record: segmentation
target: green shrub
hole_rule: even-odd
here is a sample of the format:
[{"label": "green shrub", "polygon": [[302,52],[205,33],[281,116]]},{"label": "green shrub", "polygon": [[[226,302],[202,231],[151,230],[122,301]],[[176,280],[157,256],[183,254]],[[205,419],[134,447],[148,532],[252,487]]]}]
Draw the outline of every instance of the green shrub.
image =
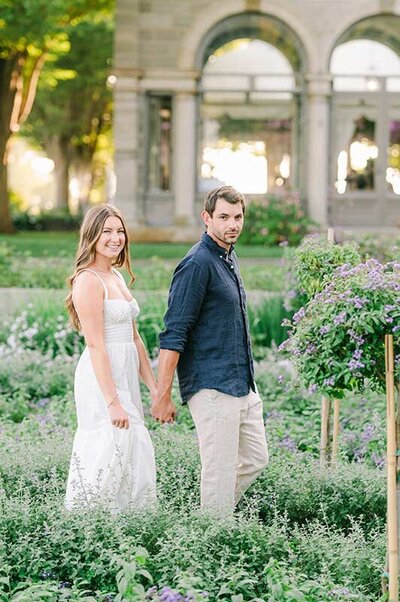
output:
[{"label": "green shrub", "polygon": [[0,245],[0,287],[7,286],[15,286],[18,281],[18,273],[15,267],[13,260],[13,255],[11,247],[7,243],[1,242]]},{"label": "green shrub", "polygon": [[356,242],[346,242],[342,244],[334,244],[323,237],[313,236],[307,236],[302,242],[297,249],[285,249],[285,256],[286,273],[284,281],[285,308],[293,310],[297,310],[306,305],[313,295],[322,291],[323,287],[329,282],[336,268],[344,265],[355,266],[361,262],[361,257]]},{"label": "green shrub", "polygon": [[246,208],[246,213],[244,229],[241,235],[241,242],[247,244],[271,246],[286,242],[290,245],[295,245],[299,243],[309,230],[313,223],[305,214],[301,206],[300,200],[293,194],[285,197],[280,197],[276,196],[268,197],[262,202],[256,201],[250,202]]},{"label": "green shrub", "polygon": [[[256,498],[255,506],[259,509],[260,517],[268,525],[275,515],[284,516],[290,524],[304,525],[313,521],[320,521],[330,526],[345,532],[351,529],[355,520],[366,532],[384,527],[386,516],[386,494],[384,473],[358,464],[350,465],[344,462],[334,471],[325,470],[321,468],[318,461],[306,454],[284,454],[275,452],[268,468],[259,478],[253,488],[252,493]],[[244,500],[243,504],[251,504],[250,500]]]},{"label": "green shrub", "polygon": [[82,215],[71,215],[68,211],[57,209],[50,211],[34,214],[28,210],[22,211],[15,209],[13,212],[13,221],[14,225],[17,230],[55,231],[65,231],[78,230],[82,220]]},{"label": "green shrub", "polygon": [[380,237],[368,235],[359,240],[359,251],[364,261],[372,258],[384,263],[392,261],[398,261],[400,258],[400,240],[389,237]]},{"label": "green shrub", "polygon": [[72,396],[74,372],[78,357],[60,354],[53,358],[43,355],[38,351],[27,350],[19,354],[10,354],[3,356],[0,371],[0,417],[19,423],[31,413],[42,414],[57,406],[59,419],[65,413],[59,409],[66,405],[65,399]]}]

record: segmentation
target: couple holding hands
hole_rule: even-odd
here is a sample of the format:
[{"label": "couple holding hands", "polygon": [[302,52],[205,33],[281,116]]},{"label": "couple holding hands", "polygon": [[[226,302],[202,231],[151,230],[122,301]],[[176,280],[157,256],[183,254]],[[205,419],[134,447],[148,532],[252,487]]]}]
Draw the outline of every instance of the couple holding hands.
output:
[{"label": "couple holding hands", "polygon": [[206,194],[202,216],[206,231],[175,269],[170,288],[164,330],[160,335],[157,383],[148,356],[135,323],[139,308],[117,268],[124,267],[134,281],[130,262],[127,226],[119,210],[109,204],[89,209],[82,224],[74,271],[69,280],[71,290],[66,302],[72,325],[84,335],[86,346],[77,364],[74,387],[78,427],[75,435],[68,479],[65,504],[68,509],[83,506],[99,496],[113,512],[147,505],[156,499],[156,467],[151,437],[145,426],[139,384],[140,377],[149,389],[152,400],[151,415],[162,423],[173,423],[176,409],[171,397],[173,378],[177,369],[181,400],[188,404],[198,435],[201,459],[201,508],[221,514],[230,513],[244,492],[269,462],[261,402],[255,383],[245,292],[234,247],[243,227],[246,202],[242,194],[230,186],[223,186]]}]

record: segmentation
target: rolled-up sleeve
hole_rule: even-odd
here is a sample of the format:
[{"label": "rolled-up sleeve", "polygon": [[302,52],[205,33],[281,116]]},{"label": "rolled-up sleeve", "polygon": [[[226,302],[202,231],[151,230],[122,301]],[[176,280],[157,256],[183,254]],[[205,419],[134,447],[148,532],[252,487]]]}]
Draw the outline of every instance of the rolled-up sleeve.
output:
[{"label": "rolled-up sleeve", "polygon": [[172,280],[168,298],[168,308],[164,318],[165,329],[160,335],[160,348],[176,351],[180,353],[184,351],[185,345],[190,331],[196,322],[206,293],[208,277],[205,269],[192,260],[180,263],[175,271]]}]

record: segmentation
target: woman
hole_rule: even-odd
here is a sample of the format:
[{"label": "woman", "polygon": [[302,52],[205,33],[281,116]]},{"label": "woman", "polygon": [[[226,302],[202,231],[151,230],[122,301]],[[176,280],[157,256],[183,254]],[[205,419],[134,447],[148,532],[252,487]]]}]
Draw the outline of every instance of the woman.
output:
[{"label": "woman", "polygon": [[125,267],[134,281],[130,265],[128,232],[122,214],[114,206],[102,205],[89,210],[82,224],[74,271],[68,280],[71,290],[66,302],[72,325],[83,334],[87,345],[77,365],[75,376],[75,396],[78,425],[74,440],[65,501],[67,508],[85,505],[94,498],[100,498],[114,511],[141,506],[155,498],[155,467],[153,446],[148,431],[144,425],[139,383],[139,375],[149,389],[153,399],[156,393],[156,383],[145,347],[137,331],[134,319],[140,311],[137,303],[131,296],[122,276],[114,267]]}]

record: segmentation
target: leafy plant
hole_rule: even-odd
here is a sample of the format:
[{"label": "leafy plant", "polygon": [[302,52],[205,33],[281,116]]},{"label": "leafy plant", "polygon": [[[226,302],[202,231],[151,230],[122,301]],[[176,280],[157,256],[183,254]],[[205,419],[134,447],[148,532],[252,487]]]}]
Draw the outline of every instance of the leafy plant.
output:
[{"label": "leafy plant", "polygon": [[289,339],[280,346],[289,351],[302,378],[306,384],[314,389],[318,389],[331,397],[343,397],[345,390],[363,391],[366,379],[368,380],[368,387],[378,392],[384,389],[385,372],[384,333],[394,333],[396,352],[395,365],[397,380],[400,376],[400,358],[399,354],[400,336],[400,263],[393,262],[383,265],[372,259],[354,267],[345,264],[334,272],[332,278],[322,291],[314,296],[305,308],[301,308],[294,316],[291,325],[292,330]]},{"label": "leafy plant", "polygon": [[307,236],[296,249],[285,249],[286,276],[284,280],[285,309],[297,310],[301,307],[306,305],[313,295],[321,291],[331,278],[335,270],[344,264],[355,266],[361,262],[361,257],[356,242],[345,242],[341,244],[336,244],[318,236]]},{"label": "leafy plant", "polygon": [[246,244],[271,246],[285,242],[291,245],[295,245],[299,243],[309,230],[313,223],[306,215],[303,209],[300,201],[297,195],[293,194],[281,197],[275,196],[268,197],[261,202],[253,201],[249,203],[246,209],[245,225],[241,237],[241,242]]},{"label": "leafy plant", "polygon": [[281,296],[274,295],[260,303],[254,305],[249,305],[248,310],[249,324],[256,358],[262,356],[262,350],[273,345],[279,345],[287,338],[287,329],[282,326],[282,321],[292,316],[292,314],[284,309]]}]

